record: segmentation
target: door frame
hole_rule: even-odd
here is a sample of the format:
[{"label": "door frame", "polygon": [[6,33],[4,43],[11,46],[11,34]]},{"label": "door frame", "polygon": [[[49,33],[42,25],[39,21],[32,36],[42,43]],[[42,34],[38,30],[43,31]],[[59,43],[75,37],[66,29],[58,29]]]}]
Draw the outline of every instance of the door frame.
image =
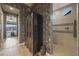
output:
[{"label": "door frame", "polygon": [[[17,18],[17,23],[18,21],[17,26],[17,34],[18,38],[17,36],[18,42],[19,45],[20,41],[20,10],[18,8],[19,13],[18,11]],[[2,12],[1,18],[2,30],[1,34],[2,38],[2,45],[3,45],[5,41],[4,38],[4,21],[5,17],[4,19],[5,15],[4,17],[4,12],[1,6]],[[14,6],[13,8],[15,8]],[[12,12],[11,14],[13,14]]]},{"label": "door frame", "polygon": [[[7,13],[2,13],[5,14],[3,17],[4,18],[3,21],[3,29],[4,29],[4,22],[6,15],[7,15],[10,14],[8,15],[13,15],[17,16],[17,38],[19,42],[20,36],[20,15],[19,14],[15,15],[17,14]],[[5,39],[4,36],[4,34],[3,35],[3,41]],[[3,34],[4,32],[4,30],[3,30]]]},{"label": "door frame", "polygon": [[[9,13],[4,13],[4,29],[6,29],[6,16],[11,15],[16,17],[17,19],[16,18],[17,28],[17,37],[18,37],[18,15],[13,14]],[[6,35],[5,32],[6,34],[6,30],[4,30],[5,34],[4,32],[5,36],[4,34],[5,37],[3,38],[6,39]],[[17,39],[18,39],[18,38],[17,38]]]}]

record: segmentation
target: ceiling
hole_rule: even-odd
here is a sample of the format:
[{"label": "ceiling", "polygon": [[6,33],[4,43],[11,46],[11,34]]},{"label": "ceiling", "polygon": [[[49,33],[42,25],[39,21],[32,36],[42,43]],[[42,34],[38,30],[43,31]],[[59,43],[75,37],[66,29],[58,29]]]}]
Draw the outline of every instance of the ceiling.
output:
[{"label": "ceiling", "polygon": [[69,5],[71,3],[53,3],[53,11],[54,11],[65,6]]},{"label": "ceiling", "polygon": [[12,7],[8,5],[2,5],[3,11],[8,12],[15,14],[18,14],[19,13],[19,9]]},{"label": "ceiling", "polygon": [[[53,9],[54,11],[58,9],[68,5],[72,3],[53,3]],[[10,12],[11,12],[18,13],[18,11],[15,7],[14,10],[10,10],[10,6],[5,6],[4,4],[3,9]],[[26,3],[24,4],[30,7],[31,7],[35,4],[33,3]],[[16,11],[17,12],[15,12],[15,11]]]},{"label": "ceiling", "polygon": [[[53,9],[54,11],[58,9],[68,5],[72,3],[53,3]],[[24,3],[28,6],[30,7],[35,3]]]},{"label": "ceiling", "polygon": [[24,4],[30,7],[34,4],[32,3],[26,3]]},{"label": "ceiling", "polygon": [[[56,10],[65,6],[69,5],[71,3],[53,3],[53,10]],[[30,7],[35,3],[26,3],[24,4]]]}]

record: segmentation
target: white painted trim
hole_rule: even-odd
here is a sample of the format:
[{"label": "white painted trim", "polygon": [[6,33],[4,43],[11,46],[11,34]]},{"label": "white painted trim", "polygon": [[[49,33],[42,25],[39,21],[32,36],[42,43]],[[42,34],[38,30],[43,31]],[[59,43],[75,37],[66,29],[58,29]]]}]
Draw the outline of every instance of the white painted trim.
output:
[{"label": "white painted trim", "polygon": [[[4,33],[4,29],[3,26],[4,28],[3,22],[4,24],[3,19],[4,18],[3,15],[2,7],[1,10],[1,42],[2,40],[1,45],[2,46],[4,41],[3,37]],[[0,6],[1,7],[1,4]]]},{"label": "white painted trim", "polygon": [[20,43],[20,12],[18,15],[18,40]]},{"label": "white painted trim", "polygon": [[77,3],[76,5],[77,9],[76,7],[77,11],[76,9],[77,12],[76,13],[77,17],[76,15],[76,19],[77,31],[77,57],[79,55],[78,51],[79,47],[79,44],[78,41],[79,43],[78,39],[79,41],[78,36],[78,32],[79,34],[78,30],[78,26],[79,22],[78,24],[79,20],[78,17],[79,19],[78,15],[79,17],[79,11],[78,10],[79,8]]}]

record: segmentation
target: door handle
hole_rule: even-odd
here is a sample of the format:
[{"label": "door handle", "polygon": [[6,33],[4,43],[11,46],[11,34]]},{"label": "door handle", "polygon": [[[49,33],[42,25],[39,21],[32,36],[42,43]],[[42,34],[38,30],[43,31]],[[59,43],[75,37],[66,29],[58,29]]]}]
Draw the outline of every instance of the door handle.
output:
[{"label": "door handle", "polygon": [[73,24],[74,28],[73,33],[73,37],[75,37],[76,39],[77,35],[77,23],[75,19],[74,22],[74,26]]}]

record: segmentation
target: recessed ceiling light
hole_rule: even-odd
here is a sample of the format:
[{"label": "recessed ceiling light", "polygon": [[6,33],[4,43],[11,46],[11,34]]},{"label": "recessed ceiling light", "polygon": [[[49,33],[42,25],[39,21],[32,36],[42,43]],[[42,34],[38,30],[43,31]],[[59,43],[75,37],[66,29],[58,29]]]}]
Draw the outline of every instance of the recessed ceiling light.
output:
[{"label": "recessed ceiling light", "polygon": [[12,6],[11,8],[10,6],[10,10],[13,10]]}]

